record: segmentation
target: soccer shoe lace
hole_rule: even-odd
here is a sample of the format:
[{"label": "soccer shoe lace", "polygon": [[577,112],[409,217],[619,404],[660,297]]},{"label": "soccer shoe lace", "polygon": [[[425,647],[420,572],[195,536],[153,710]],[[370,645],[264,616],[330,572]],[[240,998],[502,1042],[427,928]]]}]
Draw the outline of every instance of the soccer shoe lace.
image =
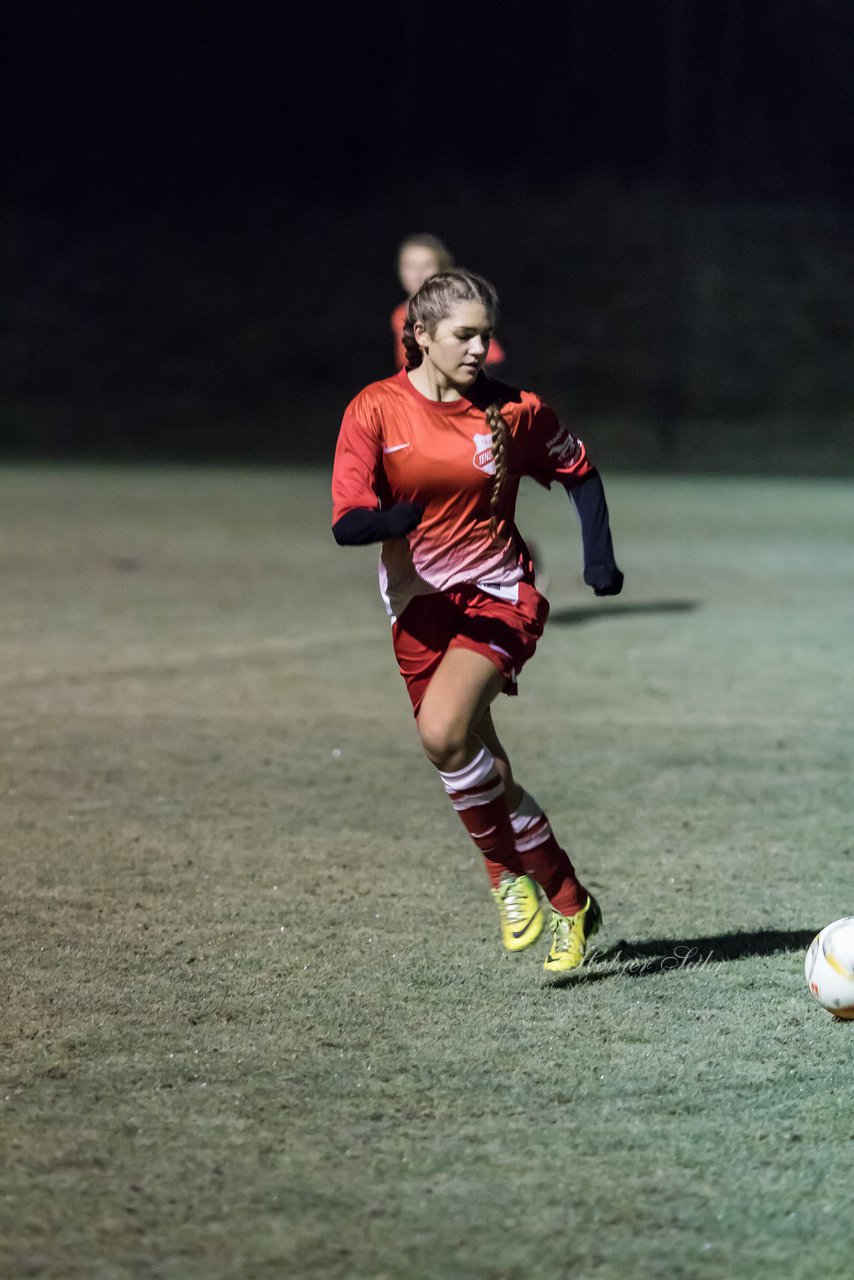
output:
[{"label": "soccer shoe lace", "polygon": [[519,951],[535,943],[544,929],[545,917],[541,907],[538,887],[535,881],[526,875],[516,876],[504,872],[497,887],[491,891],[500,915],[503,946],[510,951]]},{"label": "soccer shoe lace", "polygon": [[572,916],[567,917],[553,910],[549,922],[549,927],[553,935],[550,951],[544,963],[544,969],[548,972],[567,972],[582,965],[589,940],[598,930],[602,921],[601,911],[595,898],[588,896],[585,906]]}]

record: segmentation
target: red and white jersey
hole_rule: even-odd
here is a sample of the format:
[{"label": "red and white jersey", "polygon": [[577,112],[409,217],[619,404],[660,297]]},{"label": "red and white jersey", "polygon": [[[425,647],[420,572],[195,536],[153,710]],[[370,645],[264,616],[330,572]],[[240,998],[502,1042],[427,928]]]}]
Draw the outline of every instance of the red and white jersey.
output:
[{"label": "red and white jersey", "polygon": [[[412,597],[468,584],[501,598],[516,600],[519,581],[532,581],[530,558],[513,522],[520,478],[526,474],[548,488],[555,478],[571,486],[593,470],[583,445],[535,393],[517,390],[480,375],[465,397],[442,403],[423,397],[403,370],[394,376],[367,386],[345,410],[336,450],[332,483],[333,523],[353,509],[386,510],[401,501],[412,501],[425,508],[421,523],[405,537],[382,543],[379,585],[391,618],[399,617]],[[508,428],[508,476],[498,514],[500,536],[491,533],[491,498],[495,474],[491,432],[484,416],[487,406],[498,403]]]}]

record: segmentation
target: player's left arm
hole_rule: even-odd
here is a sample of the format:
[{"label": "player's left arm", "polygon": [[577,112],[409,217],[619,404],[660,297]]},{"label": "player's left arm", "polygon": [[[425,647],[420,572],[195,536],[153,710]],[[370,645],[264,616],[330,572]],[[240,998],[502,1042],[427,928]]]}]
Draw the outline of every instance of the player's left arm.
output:
[{"label": "player's left arm", "polygon": [[616,563],[608,508],[601,476],[589,457],[583,442],[575,436],[548,405],[538,402],[534,408],[528,444],[528,473],[548,487],[556,479],[566,491],[579,519],[583,546],[584,580],[598,596],[616,595],[621,592],[624,578]]},{"label": "player's left arm", "polygon": [[584,566],[583,575],[585,583],[591,587],[597,596],[619,595],[625,578],[616,563],[610,526],[609,513],[602,480],[595,467],[591,467],[581,480],[573,484],[562,481],[579,519],[582,537]]}]

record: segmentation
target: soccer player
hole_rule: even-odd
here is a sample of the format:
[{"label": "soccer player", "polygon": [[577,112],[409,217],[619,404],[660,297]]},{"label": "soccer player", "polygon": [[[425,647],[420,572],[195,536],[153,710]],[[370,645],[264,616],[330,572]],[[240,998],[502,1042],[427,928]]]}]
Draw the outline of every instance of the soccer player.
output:
[{"label": "soccer player", "polygon": [[517,952],[536,942],[548,921],[552,938],[544,969],[556,974],[578,967],[602,917],[597,901],[583,886],[541,807],[518,783],[493,723],[491,705],[499,693],[516,694],[519,671],[533,654],[547,618],[549,603],[535,588],[529,553],[513,519],[520,476],[530,475],[548,488],[555,479],[566,489],[580,519],[586,583],[600,596],[619,594],[624,579],[615,561],[603,485],[583,446],[538,394],[504,385],[483,373],[499,308],[493,286],[473,273],[452,270],[431,276],[410,299],[404,332],[407,368],[362,390],[346,408],[337,444],[333,476],[333,533],[340,546],[381,542],[380,587],[391,620],[394,651],[413,706],[424,751],[437,770],[451,802],[485,860],[506,949]]},{"label": "soccer player", "polygon": [[[407,299],[400,303],[392,312],[391,321],[394,349],[395,367],[400,369],[406,366],[406,354],[403,342],[403,334],[409,300],[427,279],[438,273],[450,270],[455,263],[449,250],[439,238],[427,233],[410,235],[401,244],[398,250],[397,266],[400,283],[407,295]],[[505,360],[505,353],[496,340],[492,340],[486,362],[494,373]]]}]

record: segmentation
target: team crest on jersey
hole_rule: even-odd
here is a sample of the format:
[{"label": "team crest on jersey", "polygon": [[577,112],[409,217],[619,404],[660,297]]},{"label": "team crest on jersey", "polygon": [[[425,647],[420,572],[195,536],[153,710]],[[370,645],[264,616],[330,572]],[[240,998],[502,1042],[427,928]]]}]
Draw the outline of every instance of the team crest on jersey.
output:
[{"label": "team crest on jersey", "polygon": [[488,475],[494,475],[496,470],[492,451],[492,435],[475,433],[473,437],[475,451],[473,461],[474,466]]}]

